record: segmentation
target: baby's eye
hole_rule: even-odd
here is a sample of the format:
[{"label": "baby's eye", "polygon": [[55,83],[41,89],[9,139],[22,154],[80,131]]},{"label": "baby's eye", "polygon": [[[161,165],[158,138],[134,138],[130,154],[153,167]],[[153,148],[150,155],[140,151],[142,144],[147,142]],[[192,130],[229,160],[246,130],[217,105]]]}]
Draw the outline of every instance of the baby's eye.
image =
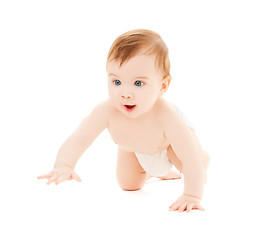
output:
[{"label": "baby's eye", "polygon": [[144,83],[140,81],[135,81],[134,85],[138,86],[142,86]]},{"label": "baby's eye", "polygon": [[114,82],[113,80],[114,84],[118,86],[121,85],[121,81],[119,80],[114,80]]}]

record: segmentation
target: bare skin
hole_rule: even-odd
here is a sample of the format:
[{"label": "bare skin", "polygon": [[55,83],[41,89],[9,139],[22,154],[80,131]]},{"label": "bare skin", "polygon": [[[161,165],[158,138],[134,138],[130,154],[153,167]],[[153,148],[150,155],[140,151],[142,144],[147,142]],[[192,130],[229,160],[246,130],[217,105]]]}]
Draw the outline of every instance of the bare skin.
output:
[{"label": "bare skin", "polygon": [[[61,147],[58,154],[53,171],[48,174],[38,177],[41,179],[48,179],[47,184],[55,183],[58,184],[64,181],[74,179],[81,182],[79,176],[73,171],[78,160],[83,153],[103,130],[107,128],[114,142],[118,145],[117,176],[118,183],[123,190],[139,190],[151,176],[148,176],[137,160],[135,152],[147,154],[152,154],[160,152],[167,149],[169,160],[173,162],[174,166],[184,175],[184,192],[169,208],[170,211],[189,212],[193,209],[197,209],[204,210],[200,203],[202,198],[206,174],[206,170],[209,163],[209,159],[208,154],[203,151],[194,130],[190,129],[181,118],[175,106],[162,98],[163,94],[167,91],[171,78],[168,76],[163,76],[162,72],[154,66],[155,59],[153,55],[145,55],[141,53],[135,56],[125,63],[120,67],[118,62],[112,61],[108,63],[107,71],[108,73],[108,81],[109,99],[100,104],[86,117],[75,131],[65,142]],[[176,171],[172,171],[160,179],[178,179],[182,175]]]}]

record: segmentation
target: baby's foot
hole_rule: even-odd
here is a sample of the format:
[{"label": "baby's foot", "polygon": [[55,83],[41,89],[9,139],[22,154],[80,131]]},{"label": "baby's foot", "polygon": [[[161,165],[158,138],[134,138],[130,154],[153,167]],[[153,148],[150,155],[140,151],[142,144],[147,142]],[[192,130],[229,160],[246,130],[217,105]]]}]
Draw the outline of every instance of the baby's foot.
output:
[{"label": "baby's foot", "polygon": [[176,172],[178,171],[172,170],[166,175],[161,177],[158,177],[163,180],[168,180],[177,179],[181,179],[182,175],[183,174]]}]

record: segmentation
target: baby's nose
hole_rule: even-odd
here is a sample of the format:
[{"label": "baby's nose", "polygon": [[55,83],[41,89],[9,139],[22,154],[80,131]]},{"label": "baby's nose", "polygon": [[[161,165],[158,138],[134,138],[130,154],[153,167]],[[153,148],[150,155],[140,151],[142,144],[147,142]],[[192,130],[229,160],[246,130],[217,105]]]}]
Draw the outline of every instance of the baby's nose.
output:
[{"label": "baby's nose", "polygon": [[124,99],[132,99],[132,97],[133,99],[132,94],[124,93],[120,96]]}]

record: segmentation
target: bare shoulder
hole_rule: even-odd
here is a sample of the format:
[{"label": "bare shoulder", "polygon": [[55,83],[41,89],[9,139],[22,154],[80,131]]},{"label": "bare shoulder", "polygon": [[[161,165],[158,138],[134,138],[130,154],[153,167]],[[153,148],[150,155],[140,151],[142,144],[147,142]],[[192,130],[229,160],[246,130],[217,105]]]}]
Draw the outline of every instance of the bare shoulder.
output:
[{"label": "bare shoulder", "polygon": [[106,100],[105,100],[101,102],[93,109],[91,114],[98,115],[96,116],[102,117],[104,118],[109,117],[113,110],[113,107],[110,100],[108,99]]},{"label": "bare shoulder", "polygon": [[83,129],[90,126],[94,129],[94,128],[101,129],[105,129],[108,125],[108,120],[111,114],[112,110],[113,109],[109,99],[101,102],[97,105],[94,108],[90,113],[82,122],[80,125],[80,128]]},{"label": "bare shoulder", "polygon": [[174,136],[179,136],[179,138],[189,132],[189,128],[188,128],[186,123],[185,122],[182,118],[180,113],[179,110],[176,105],[172,103],[165,100],[163,100],[160,104],[160,123],[162,126],[164,131],[167,138],[170,139]]},{"label": "bare shoulder", "polygon": [[167,124],[165,123],[170,122],[172,124],[174,120],[176,120],[179,116],[178,110],[176,106],[172,103],[162,98],[159,102],[158,100],[157,108],[158,116],[163,124]]},{"label": "bare shoulder", "polygon": [[100,103],[91,111],[89,115],[85,117],[76,130],[75,129],[74,135],[78,136],[85,141],[87,139],[94,139],[100,133],[108,126],[108,121],[112,107],[110,103],[111,102],[107,100]]}]

